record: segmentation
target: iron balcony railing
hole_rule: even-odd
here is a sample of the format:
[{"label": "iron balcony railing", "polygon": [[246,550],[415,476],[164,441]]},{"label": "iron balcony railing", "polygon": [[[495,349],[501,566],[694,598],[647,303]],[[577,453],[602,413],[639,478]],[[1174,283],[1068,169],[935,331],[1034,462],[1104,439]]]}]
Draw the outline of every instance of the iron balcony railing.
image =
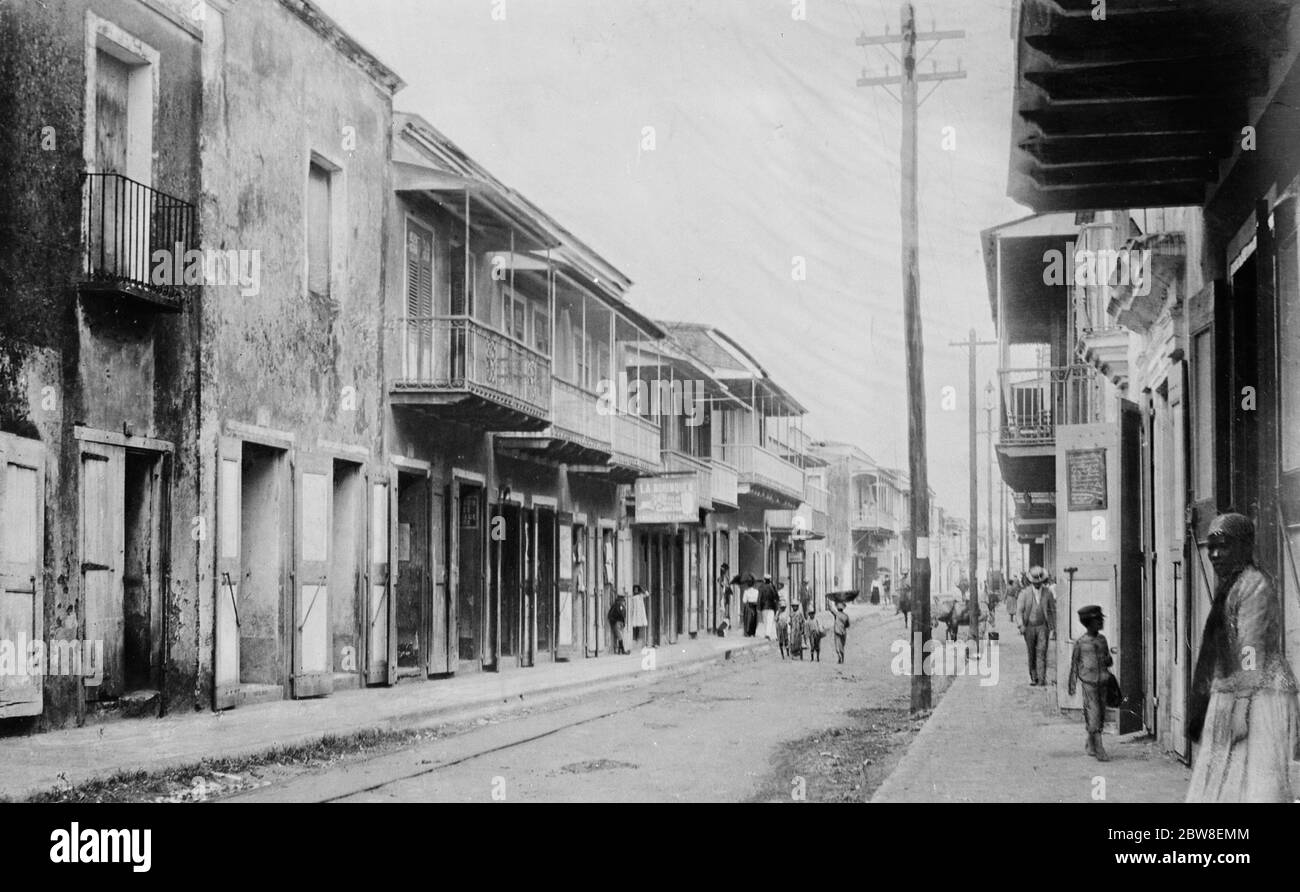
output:
[{"label": "iron balcony railing", "polygon": [[659,425],[652,421],[632,414],[620,413],[613,416],[613,442],[615,462],[630,467],[647,471],[655,471],[661,467],[660,439],[661,434]]},{"label": "iron balcony railing", "polygon": [[784,460],[773,452],[753,444],[729,444],[724,447],[724,459],[739,470],[739,483],[747,485],[759,484],[794,499],[802,500],[804,489],[804,473],[802,469]]},{"label": "iron balcony railing", "polygon": [[1092,367],[1083,365],[1000,370],[1003,411],[1000,440],[1003,445],[1046,445],[1054,443],[1057,425],[1084,424],[1101,420],[1102,405],[1101,382]]},{"label": "iron balcony railing", "polygon": [[574,384],[555,378],[552,383],[553,426],[560,431],[571,435],[578,441],[609,450],[612,446],[612,428],[610,415],[601,413],[598,407],[599,400],[598,396]]},{"label": "iron balcony railing", "polygon": [[84,273],[88,282],[127,289],[178,304],[188,292],[186,284],[186,253],[198,247],[197,220],[194,205],[116,173],[83,172],[81,176],[83,197],[85,246]]},{"label": "iron balcony railing", "polygon": [[433,316],[429,317],[406,317],[400,321],[402,375],[395,384],[397,388],[473,392],[534,415],[549,417],[552,403],[551,363],[549,357],[514,340],[471,317],[461,316]]}]

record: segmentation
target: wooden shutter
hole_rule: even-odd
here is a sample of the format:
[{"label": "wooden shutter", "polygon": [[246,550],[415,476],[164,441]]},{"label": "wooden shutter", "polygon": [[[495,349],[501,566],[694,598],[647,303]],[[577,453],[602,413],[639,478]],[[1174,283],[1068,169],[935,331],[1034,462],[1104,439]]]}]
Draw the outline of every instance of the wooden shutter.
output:
[{"label": "wooden shutter", "polygon": [[[557,562],[556,569],[557,624],[554,643],[557,649],[573,647],[574,642],[574,599],[576,583],[573,565],[573,555],[574,549],[573,536],[572,515],[562,514],[557,520],[555,537]],[[582,608],[580,603],[579,614]]]},{"label": "wooden shutter", "polygon": [[241,519],[242,515],[242,443],[237,439],[220,438],[218,451],[216,533],[216,623],[214,643],[214,708],[219,709],[234,707],[243,699],[240,687],[240,631],[239,598],[241,593],[242,565]]},{"label": "wooden shutter", "polygon": [[310,166],[307,194],[308,264],[308,290],[316,295],[328,296],[330,291],[331,237],[331,173],[320,165],[313,162]]},{"label": "wooden shutter", "polygon": [[88,700],[118,697],[123,691],[125,620],[123,610],[124,518],[125,450],[119,446],[86,443],[81,452],[80,523],[82,594],[86,633],[85,640],[103,642],[103,672],[99,685],[93,685],[87,678],[86,695]]},{"label": "wooden shutter", "polygon": [[333,687],[328,593],[332,521],[333,473],[332,461],[329,457],[310,453],[299,453],[295,460],[294,497],[295,564],[293,574],[293,618],[292,697],[299,698],[329,695]]},{"label": "wooden shutter", "polygon": [[0,718],[40,715],[43,707],[43,674],[26,675],[26,646],[20,642],[44,641],[44,445],[40,442],[0,434],[0,548],[0,641],[11,642],[15,664],[0,673]]},{"label": "wooden shutter", "polygon": [[[459,639],[456,608],[457,599],[452,597],[444,567],[449,565],[452,556],[447,546],[447,529],[458,528],[459,507],[454,513],[449,510],[446,492],[436,492],[431,480],[427,485],[430,498],[429,556],[426,565],[426,585],[430,606],[430,629],[427,668],[429,675],[452,672],[458,659]],[[443,561],[440,567],[439,550],[445,550]]]},{"label": "wooden shutter", "polygon": [[369,481],[369,505],[366,614],[366,681],[371,684],[393,684],[396,680],[395,637],[393,633],[395,618],[393,593],[395,584],[392,570],[396,565],[393,559],[394,540],[396,471],[378,471]]}]

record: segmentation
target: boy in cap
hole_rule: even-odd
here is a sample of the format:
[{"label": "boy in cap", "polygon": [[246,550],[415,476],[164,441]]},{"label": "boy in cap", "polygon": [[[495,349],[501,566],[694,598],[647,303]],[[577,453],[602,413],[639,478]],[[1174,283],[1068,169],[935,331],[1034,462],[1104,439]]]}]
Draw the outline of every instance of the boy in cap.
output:
[{"label": "boy in cap", "polygon": [[1103,762],[1110,761],[1102,743],[1102,732],[1104,721],[1104,695],[1108,680],[1108,669],[1113,663],[1107,640],[1101,633],[1105,621],[1101,607],[1093,604],[1078,609],[1079,620],[1087,631],[1074,642],[1068,688],[1071,697],[1076,692],[1076,680],[1082,684],[1083,709],[1087,738],[1085,752]]}]

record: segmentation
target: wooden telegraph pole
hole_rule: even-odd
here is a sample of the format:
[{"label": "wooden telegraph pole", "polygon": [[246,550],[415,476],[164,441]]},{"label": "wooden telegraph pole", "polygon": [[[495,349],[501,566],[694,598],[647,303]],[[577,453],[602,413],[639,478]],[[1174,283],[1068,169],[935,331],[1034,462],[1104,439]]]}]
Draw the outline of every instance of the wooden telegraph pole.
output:
[{"label": "wooden telegraph pole", "polygon": [[[979,651],[978,632],[979,628],[978,581],[978,487],[977,432],[976,348],[980,346],[997,345],[997,341],[979,341],[972,327],[967,341],[950,341],[950,346],[967,348],[969,357],[968,386],[969,420],[968,444],[969,454],[969,503],[971,534],[969,542],[969,572],[971,589],[974,594],[970,599],[970,627],[972,636],[976,639],[977,655]],[[988,534],[992,536],[991,526]]]},{"label": "wooden telegraph pole", "polygon": [[[902,270],[909,410],[908,415],[910,506],[913,551],[912,555],[913,647],[923,650],[930,636],[929,501],[927,471],[922,327],[919,303],[918,210],[917,187],[917,121],[919,105],[917,86],[919,82],[936,82],[966,77],[962,70],[917,75],[917,42],[964,38],[964,31],[917,33],[913,3],[905,1],[901,8],[901,33],[897,35],[869,36],[864,33],[856,40],[859,47],[881,46],[891,53],[889,45],[901,44],[900,75],[880,78],[861,77],[857,86],[882,86],[893,96],[888,85],[898,84],[903,112],[901,143],[901,171]],[[914,713],[931,708],[931,677],[914,669],[922,663],[920,653],[913,653],[911,708]]]}]

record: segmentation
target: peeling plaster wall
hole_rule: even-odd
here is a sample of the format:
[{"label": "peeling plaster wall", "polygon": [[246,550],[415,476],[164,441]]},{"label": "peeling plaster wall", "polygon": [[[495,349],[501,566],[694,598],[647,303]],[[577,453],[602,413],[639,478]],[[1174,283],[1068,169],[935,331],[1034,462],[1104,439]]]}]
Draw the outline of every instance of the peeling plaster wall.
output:
[{"label": "peeling plaster wall", "polygon": [[[206,469],[214,467],[217,442],[231,421],[293,434],[295,454],[339,444],[369,449],[371,473],[383,469],[384,395],[381,362],[389,140],[391,129],[391,95],[344,53],[278,2],[239,2],[223,15],[209,8],[204,62],[203,177],[202,217],[206,248],[253,252],[261,264],[257,293],[245,294],[235,283],[209,288],[204,314],[202,455]],[[307,292],[307,176],[314,153],[336,171],[330,184],[334,204],[330,294],[322,298]],[[208,553],[201,564],[202,626],[198,638],[203,696],[210,699],[215,617],[212,556]],[[210,471],[205,474],[204,514],[210,528],[215,522],[215,482]]]},{"label": "peeling plaster wall", "polygon": [[[71,432],[76,425],[167,440],[175,446],[170,495],[173,517],[187,516],[196,510],[194,361],[198,314],[193,303],[180,314],[162,316],[125,310],[112,295],[77,296],[82,267],[82,192],[79,175],[85,167],[87,12],[106,20],[159,52],[158,90],[153,111],[152,186],[189,201],[198,196],[197,141],[200,38],[197,23],[186,30],[144,4],[83,0],[11,0],[0,6],[0,115],[7,123],[0,131],[0,273],[0,431],[41,440],[46,446],[45,539],[45,621],[47,638],[81,638],[86,616],[81,590],[79,510],[79,446]],[[171,572],[162,596],[165,622],[164,708],[183,708],[188,704],[194,665],[178,642],[194,623],[193,547],[187,530],[174,525],[167,545]],[[43,727],[58,727],[85,717],[84,692],[79,678],[46,678]],[[0,734],[21,730],[17,720],[0,724]]]}]

